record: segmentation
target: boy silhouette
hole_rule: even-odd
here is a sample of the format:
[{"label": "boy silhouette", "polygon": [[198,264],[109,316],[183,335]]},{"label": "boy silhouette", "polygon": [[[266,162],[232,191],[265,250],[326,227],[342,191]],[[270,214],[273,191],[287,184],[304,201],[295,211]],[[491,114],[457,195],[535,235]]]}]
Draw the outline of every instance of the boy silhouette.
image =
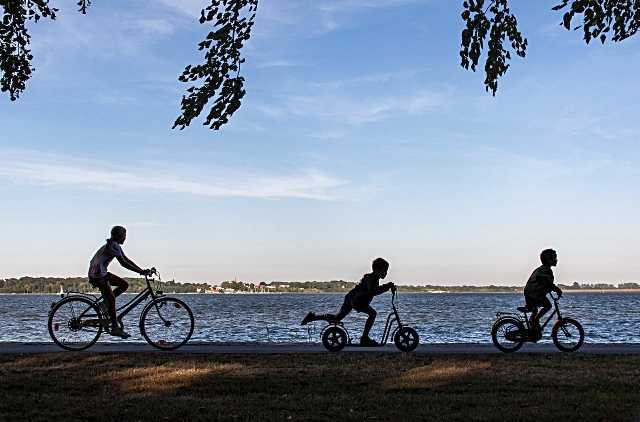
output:
[{"label": "boy silhouette", "polygon": [[541,266],[535,269],[528,280],[524,289],[524,294],[526,305],[532,312],[531,320],[534,332],[539,336],[541,331],[540,322],[543,315],[550,310],[552,306],[547,296],[551,291],[557,292],[558,296],[562,296],[562,290],[554,284],[554,275],[551,267],[556,266],[558,262],[557,253],[552,249],[546,249],[540,254]]},{"label": "boy silhouette", "polygon": [[378,346],[377,342],[369,337],[369,333],[374,323],[377,314],[370,304],[374,297],[383,293],[391,289],[395,291],[395,285],[391,281],[380,286],[379,281],[386,277],[389,267],[389,263],[382,258],[376,258],[372,264],[372,272],[364,275],[359,284],[347,293],[341,308],[337,314],[327,314],[317,315],[313,312],[309,312],[302,321],[300,325],[305,325],[313,321],[322,320],[330,322],[339,322],[345,317],[354,309],[358,312],[362,312],[368,315],[360,341],[360,344],[366,346]]}]

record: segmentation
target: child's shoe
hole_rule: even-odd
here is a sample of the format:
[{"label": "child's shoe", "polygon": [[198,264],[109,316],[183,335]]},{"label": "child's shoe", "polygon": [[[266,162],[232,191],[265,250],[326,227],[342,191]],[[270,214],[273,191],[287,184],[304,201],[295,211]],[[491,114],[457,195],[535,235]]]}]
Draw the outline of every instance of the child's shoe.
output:
[{"label": "child's shoe", "polygon": [[360,345],[362,346],[366,346],[371,347],[379,346],[379,343],[376,341],[372,339],[367,336],[368,337],[361,337],[360,341]]},{"label": "child's shoe", "polygon": [[314,321],[315,319],[315,313],[311,312],[309,312],[304,318],[301,323],[301,325],[306,325],[310,322]]}]

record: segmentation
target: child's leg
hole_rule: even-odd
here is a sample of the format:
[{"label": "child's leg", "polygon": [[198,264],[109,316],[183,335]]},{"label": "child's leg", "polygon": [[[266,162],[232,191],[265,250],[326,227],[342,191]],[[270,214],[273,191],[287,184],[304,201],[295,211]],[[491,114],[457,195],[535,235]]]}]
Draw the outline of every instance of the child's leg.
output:
[{"label": "child's leg", "polygon": [[370,305],[365,309],[361,311],[369,315],[365,324],[362,336],[363,338],[367,338],[369,337],[369,333],[375,321],[377,314],[377,313]]},{"label": "child's leg", "polygon": [[128,282],[121,278],[111,273],[107,273],[106,277],[105,277],[108,282],[111,286],[117,286],[113,291],[113,296],[117,297],[123,293],[128,289]]},{"label": "child's leg", "polygon": [[339,322],[351,312],[352,308],[350,304],[345,301],[337,314],[324,314],[315,316],[316,320],[323,320],[331,322]]},{"label": "child's leg", "polygon": [[116,317],[115,296],[108,282],[104,278],[97,280],[93,280],[92,285],[97,286],[102,294],[105,303],[106,303],[109,315],[108,315],[111,322],[114,327],[116,324]]},{"label": "child's leg", "polygon": [[543,315],[550,310],[552,306],[548,298],[545,297],[540,303],[540,307],[532,318],[535,324],[540,325],[540,321]]},{"label": "child's leg", "polygon": [[313,312],[309,312],[302,321],[300,325],[305,325],[311,322],[315,321],[322,320],[330,322],[338,322],[342,320],[345,316],[349,314],[352,308],[350,301],[345,298],[345,300],[341,308],[337,314],[320,314],[318,315]]}]

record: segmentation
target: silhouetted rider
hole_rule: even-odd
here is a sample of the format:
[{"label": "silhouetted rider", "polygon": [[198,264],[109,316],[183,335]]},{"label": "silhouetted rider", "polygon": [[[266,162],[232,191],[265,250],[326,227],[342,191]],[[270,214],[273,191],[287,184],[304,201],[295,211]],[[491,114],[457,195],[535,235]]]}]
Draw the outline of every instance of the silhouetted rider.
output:
[{"label": "silhouetted rider", "polygon": [[527,308],[533,311],[531,318],[534,331],[539,334],[541,329],[540,324],[540,320],[543,315],[550,310],[552,306],[547,296],[551,291],[557,292],[558,296],[562,296],[562,290],[554,284],[554,275],[551,267],[556,266],[558,262],[557,253],[552,249],[546,249],[540,254],[540,258],[542,265],[534,270],[529,279],[524,289],[524,295]]},{"label": "silhouetted rider", "polygon": [[[116,226],[111,229],[111,237],[106,240],[106,244],[99,249],[91,260],[88,274],[90,284],[100,290],[104,299],[111,323],[111,327],[110,331],[112,335],[128,339],[129,335],[119,325],[116,318],[116,298],[127,290],[128,284],[125,280],[107,271],[107,269],[111,261],[116,258],[123,267],[142,275],[151,275],[152,270],[148,269],[142,269],[131,260],[125,256],[121,246],[126,241],[126,229],[121,226]],[[112,291],[111,286],[117,287]]]},{"label": "silhouetted rider", "polygon": [[368,315],[360,341],[360,345],[373,346],[379,345],[377,342],[369,337],[369,333],[374,323],[377,313],[370,305],[374,297],[391,289],[395,289],[395,285],[391,282],[381,285],[379,283],[380,279],[385,279],[389,268],[389,263],[382,258],[378,258],[373,261],[372,266],[373,272],[365,274],[358,285],[346,295],[342,306],[337,314],[331,314],[317,315],[313,312],[309,312],[300,324],[305,325],[312,321],[323,320],[330,322],[339,322],[345,317],[354,309],[358,312],[362,312]]}]

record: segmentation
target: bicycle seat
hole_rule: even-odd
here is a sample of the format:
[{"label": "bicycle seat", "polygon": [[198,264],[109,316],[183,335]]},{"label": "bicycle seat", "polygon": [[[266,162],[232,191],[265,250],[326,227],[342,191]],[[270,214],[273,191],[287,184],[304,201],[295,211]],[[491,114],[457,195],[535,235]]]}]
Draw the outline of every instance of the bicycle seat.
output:
[{"label": "bicycle seat", "polygon": [[531,308],[530,310],[527,306],[521,306],[517,307],[517,310],[524,313],[531,312]]}]

